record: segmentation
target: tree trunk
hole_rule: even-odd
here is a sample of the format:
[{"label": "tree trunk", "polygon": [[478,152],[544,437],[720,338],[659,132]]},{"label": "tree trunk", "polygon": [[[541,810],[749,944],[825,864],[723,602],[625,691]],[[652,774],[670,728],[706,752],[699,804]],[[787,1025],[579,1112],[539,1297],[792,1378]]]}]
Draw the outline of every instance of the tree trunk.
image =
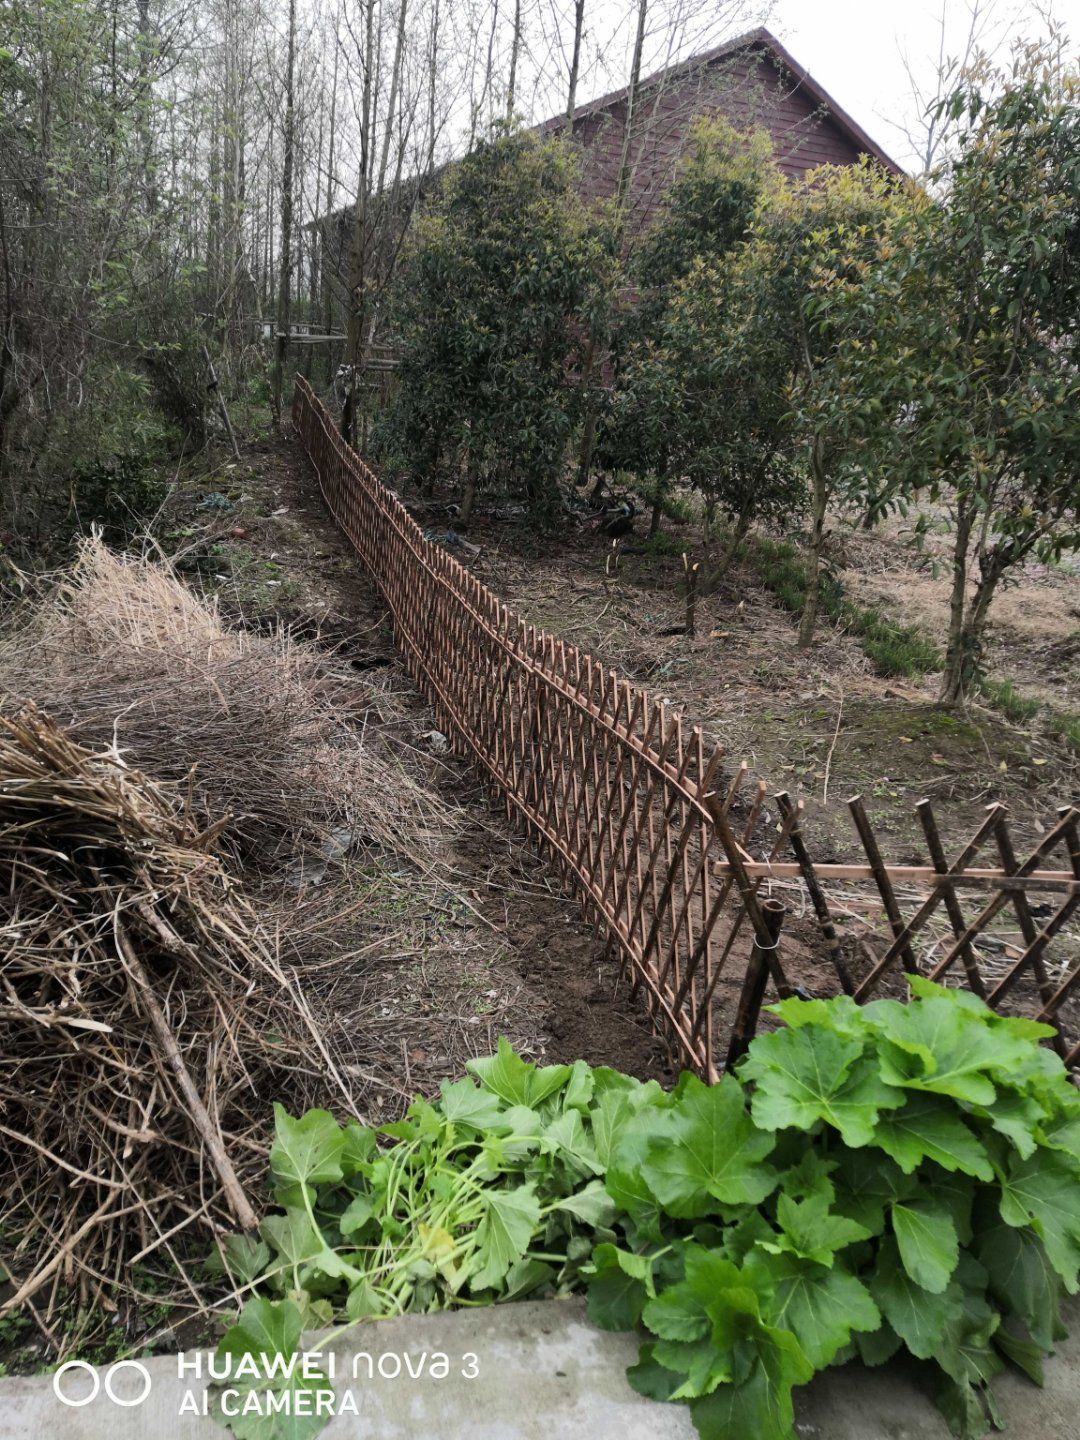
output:
[{"label": "tree trunk", "polygon": [[627,198],[632,167],[632,135],[639,87],[648,0],[639,0],[635,41],[631,66],[631,73],[626,95],[626,108],[623,139],[616,190],[617,223],[620,228]]},{"label": "tree trunk", "polygon": [[506,117],[508,122],[513,118],[514,109],[517,68],[521,42],[521,0],[515,0],[515,7],[507,94]]},{"label": "tree trunk", "polygon": [[707,559],[705,586],[706,591],[710,593],[723,576],[727,574],[734,560],[749,531],[753,516],[753,502],[748,499],[744,504],[737,518],[735,526],[715,566]]},{"label": "tree trunk", "polygon": [[663,512],[663,501],[666,488],[666,481],[657,478],[654,494],[653,505],[647,538],[652,540],[660,531],[660,524]]},{"label": "tree trunk", "polygon": [[[615,236],[613,241],[618,249],[620,243],[631,170],[631,132],[640,78],[647,6],[647,0],[639,0],[636,35],[627,94],[625,125],[616,192]],[[590,391],[592,378],[598,355],[602,355],[608,343],[608,325],[598,321],[591,325],[580,383],[584,399],[585,414],[579,458],[577,483],[582,486],[587,483],[595,442],[597,419]],[[604,485],[599,479],[593,497],[598,498]]]},{"label": "tree trunk", "polygon": [[597,421],[595,409],[591,401],[591,382],[598,342],[596,328],[591,326],[581,368],[580,386],[584,399],[585,413],[578,459],[577,487],[584,487],[588,481],[595,441]]},{"label": "tree trunk", "polygon": [[[333,333],[333,291],[332,272],[340,263],[340,245],[336,246],[328,260],[331,238],[341,233],[334,219],[334,207],[336,198],[335,175],[336,149],[336,130],[339,45],[335,33],[334,42],[334,63],[331,87],[326,186],[326,220],[320,222],[320,268],[323,297],[324,334]],[[334,345],[327,341],[325,348],[325,381],[329,386],[334,376]]]},{"label": "tree trunk", "polygon": [[295,130],[294,90],[295,70],[296,0],[289,0],[289,22],[285,92],[281,216],[280,263],[276,327],[277,331],[273,383],[273,403],[275,423],[280,424],[281,416],[284,369],[288,352],[291,324],[292,243],[293,215],[293,173]]},{"label": "tree trunk", "polygon": [[462,493],[462,498],[458,518],[458,524],[462,529],[468,525],[474,508],[478,490],[477,475],[477,469],[471,454],[466,463],[466,475]]},{"label": "tree trunk", "polygon": [[585,4],[585,0],[575,0],[575,13],[572,55],[569,77],[566,115],[567,131],[572,131],[574,112],[576,108],[576,101],[580,64],[580,58]]},{"label": "tree trunk", "polygon": [[350,259],[350,303],[348,333],[348,363],[352,370],[349,401],[342,410],[342,434],[350,445],[355,443],[358,394],[364,354],[367,298],[368,209],[373,150],[371,133],[374,115],[374,79],[375,49],[374,34],[375,0],[367,0],[365,32],[365,47],[360,144],[360,166],[354,220],[353,247]]},{"label": "tree trunk", "polygon": [[953,555],[953,575],[950,599],[950,614],[945,666],[939,703],[944,706],[956,705],[962,700],[965,687],[966,628],[968,553],[974,518],[968,502],[961,498],[958,505]]},{"label": "tree trunk", "polygon": [[812,524],[806,597],[798,633],[798,648],[804,650],[810,648],[815,633],[820,600],[822,558],[825,534],[825,523],[828,499],[828,487],[820,447],[816,441],[811,456],[812,494]]}]

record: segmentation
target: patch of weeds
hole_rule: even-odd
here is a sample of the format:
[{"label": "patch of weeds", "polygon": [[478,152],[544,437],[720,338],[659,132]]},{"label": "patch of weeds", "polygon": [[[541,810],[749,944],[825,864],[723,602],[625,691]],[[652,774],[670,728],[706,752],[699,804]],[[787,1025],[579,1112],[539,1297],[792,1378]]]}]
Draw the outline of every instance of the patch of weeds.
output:
[{"label": "patch of weeds", "polygon": [[645,539],[639,547],[644,555],[655,557],[680,557],[687,549],[686,540],[680,537],[661,531]]},{"label": "patch of weeds", "polygon": [[863,608],[843,600],[840,615],[836,617],[852,633],[859,637],[864,651],[882,675],[915,678],[939,670],[942,664],[941,654],[930,638],[916,625],[902,625],[890,620],[874,607]]},{"label": "patch of weeds", "polygon": [[1080,754],[1080,714],[1073,712],[1049,711],[1045,718],[1046,727],[1049,732],[1069,745],[1076,753]]},{"label": "patch of weeds", "polygon": [[1058,710],[1032,697],[1021,694],[1010,680],[999,681],[984,677],[979,681],[979,693],[989,706],[997,710],[1012,724],[1022,725],[1038,716],[1043,731],[1066,745],[1080,755],[1080,713]]},{"label": "patch of weeds", "polygon": [[0,1347],[6,1347],[20,1343],[31,1326],[30,1316],[19,1312],[9,1312],[0,1317]]},{"label": "patch of weeds", "polygon": [[[826,571],[821,575],[819,608],[834,624],[859,638],[864,651],[882,675],[915,678],[942,668],[942,657],[932,641],[917,625],[902,625],[891,620],[876,607],[863,607],[845,597],[842,585],[835,576]],[[739,556],[753,564],[763,582],[783,608],[794,613],[801,613],[807,601],[808,569],[806,559],[792,543],[763,536],[753,536],[740,548]]]},{"label": "patch of weeds", "polygon": [[989,704],[999,711],[1012,723],[1019,724],[1031,719],[1040,709],[1040,702],[1034,698],[1021,695],[1010,680],[997,681],[984,677],[980,682],[980,692]]}]

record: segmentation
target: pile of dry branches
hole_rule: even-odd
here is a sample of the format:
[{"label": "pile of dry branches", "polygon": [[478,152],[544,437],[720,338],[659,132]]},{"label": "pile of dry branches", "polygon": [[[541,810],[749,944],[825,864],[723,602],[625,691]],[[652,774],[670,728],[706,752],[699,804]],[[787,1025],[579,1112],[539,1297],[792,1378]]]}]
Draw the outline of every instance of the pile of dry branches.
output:
[{"label": "pile of dry branches", "polygon": [[251,1227],[255,1220],[246,1187],[265,1164],[269,1098],[286,1094],[293,1106],[334,1095],[348,1109],[352,1099],[322,1039],[319,1021],[213,853],[216,829],[205,829],[180,790],[153,784],[114,754],[89,752],[35,710],[0,720],[0,1135],[5,1162],[0,1172],[6,1263],[16,1289],[2,1309],[29,1304],[47,1329],[59,1286],[70,1284],[108,1310],[113,1287],[131,1286],[133,1267],[154,1255],[206,1249],[208,1227]]},{"label": "pile of dry branches", "polygon": [[293,641],[285,630],[269,637],[228,629],[213,606],[192,593],[163,560],[116,555],[98,540],[87,540],[71,570],[27,605],[27,617],[0,642],[0,688],[16,703],[35,703],[85,745],[113,747],[154,779],[184,782],[205,826],[228,816],[223,842],[263,870],[293,859],[329,831],[411,854],[431,841],[432,805],[380,739],[356,723],[372,712],[381,720],[392,702],[349,677],[341,678],[318,650]]}]

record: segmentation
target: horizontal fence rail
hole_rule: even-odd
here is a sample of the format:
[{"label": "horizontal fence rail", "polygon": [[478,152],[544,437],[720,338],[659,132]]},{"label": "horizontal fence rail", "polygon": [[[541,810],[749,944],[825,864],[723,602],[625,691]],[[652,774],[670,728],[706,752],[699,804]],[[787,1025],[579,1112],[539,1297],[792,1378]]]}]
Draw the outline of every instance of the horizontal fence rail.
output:
[{"label": "horizontal fence rail", "polygon": [[801,827],[802,804],[781,793],[768,802],[764,782],[751,782],[745,765],[725,770],[723,753],[663,702],[636,688],[590,656],[521,620],[446,551],[427,539],[400,501],[349,447],[307,382],[297,376],[292,415],[327,504],[376,583],[394,620],[395,637],[410,673],[439,716],[455,749],[475,763],[515,820],[552,859],[618,957],[621,967],[677,1061],[714,1080],[750,1043],[766,994],[902,994],[905,971],[969,988],[993,1005],[1057,1023],[1057,1048],[1069,1064],[1080,1063],[1080,1044],[1066,1040],[1074,988],[1080,984],[1080,934],[1072,923],[1080,904],[1080,811],[1062,810],[1022,861],[1016,854],[1004,807],[996,804],[958,855],[949,861],[929,802],[916,806],[930,864],[886,864],[860,798],[848,802],[863,855],[854,863],[815,863]]}]

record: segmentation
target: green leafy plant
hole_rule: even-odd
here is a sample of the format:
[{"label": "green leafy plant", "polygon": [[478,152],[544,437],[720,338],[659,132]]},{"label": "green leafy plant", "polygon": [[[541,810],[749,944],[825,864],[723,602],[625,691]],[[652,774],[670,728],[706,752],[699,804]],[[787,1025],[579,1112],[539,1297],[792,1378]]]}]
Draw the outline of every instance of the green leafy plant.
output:
[{"label": "green leafy plant", "polygon": [[[606,1183],[613,1196],[633,1195],[627,1219],[617,1220],[626,1244],[597,1249],[589,1310],[596,1323],[621,1328],[638,1321],[651,1334],[629,1379],[643,1394],[690,1402],[699,1433],[713,1440],[792,1435],[791,1389],[817,1370],[856,1356],[879,1365],[902,1347],[937,1369],[937,1398],[954,1434],[975,1438],[1000,1421],[989,1382],[1010,1361],[1039,1382],[1042,1357],[1060,1336],[1060,1295],[1076,1292],[1080,1251],[1080,1101],[1059,1060],[1037,1042],[1053,1032],[1031,1021],[999,1017],[974,996],[912,977],[913,1002],[785,1001],[772,1009],[786,1027],[757,1038],[735,1076],[709,1089],[689,1075],[643,1110],[617,1144]],[[612,1301],[615,1267],[624,1278]]]},{"label": "green leafy plant", "polygon": [[737,1072],[710,1086],[685,1073],[673,1091],[588,1065],[534,1067],[501,1040],[497,1056],[469,1064],[474,1078],[443,1083],[438,1101],[416,1100],[405,1119],[375,1132],[315,1110],[296,1121],[279,1108],[270,1168],[281,1213],[264,1220],[259,1238],[231,1237],[217,1258],[238,1285],[269,1292],[249,1301],[222,1344],[227,1354],[252,1353],[314,1324],[587,1289],[590,1317],[605,1329],[642,1329],[644,1339],[629,1382],[649,1398],[687,1403],[704,1440],[792,1440],[793,1390],[820,1369],[855,1358],[877,1366],[903,1347],[934,1370],[939,1404],[955,1435],[974,1440],[1000,1421],[989,1382],[1009,1363],[1040,1383],[1042,1358],[1061,1336],[1060,1297],[1080,1289],[1080,1100],[1059,1059],[1041,1044],[1053,1031],[1032,1021],[998,1016],[976,997],[914,976],[911,1001],[787,1000],[771,1008],[783,1027],[756,1038]]}]

